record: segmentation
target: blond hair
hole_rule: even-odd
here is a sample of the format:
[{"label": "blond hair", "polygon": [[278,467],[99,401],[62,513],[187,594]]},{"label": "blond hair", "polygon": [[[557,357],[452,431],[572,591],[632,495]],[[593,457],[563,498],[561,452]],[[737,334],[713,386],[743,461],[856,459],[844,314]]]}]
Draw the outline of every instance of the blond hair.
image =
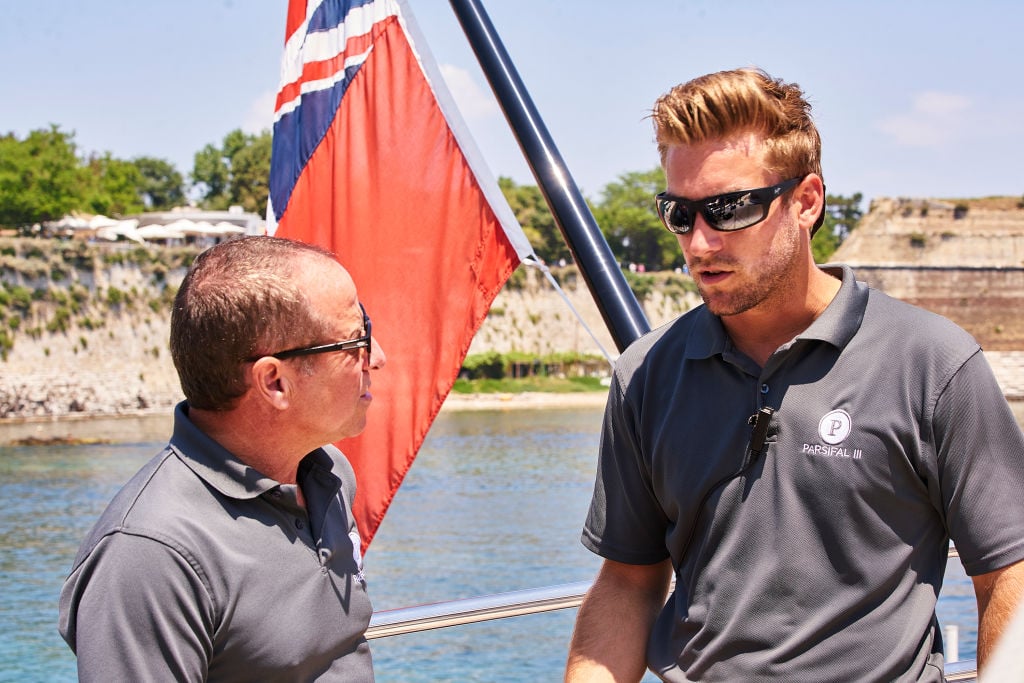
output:
[{"label": "blond hair", "polygon": [[760,69],[737,69],[705,75],[674,87],[656,101],[652,113],[659,153],[663,164],[669,146],[692,145],[727,138],[741,133],[754,132],[762,138],[767,148],[766,159],[770,170],[785,178],[800,177],[813,172],[821,177],[821,139],[811,117],[811,108],[798,85],[773,78]]}]

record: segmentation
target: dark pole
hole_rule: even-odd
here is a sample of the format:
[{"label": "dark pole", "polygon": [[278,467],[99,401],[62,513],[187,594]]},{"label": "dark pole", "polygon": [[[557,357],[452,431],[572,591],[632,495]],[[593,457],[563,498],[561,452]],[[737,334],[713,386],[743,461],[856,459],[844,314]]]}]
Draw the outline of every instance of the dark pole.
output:
[{"label": "dark pole", "polygon": [[477,0],[449,0],[515,135],[542,193],[620,352],[633,341],[651,328],[586,203],[563,161],[481,3]]}]

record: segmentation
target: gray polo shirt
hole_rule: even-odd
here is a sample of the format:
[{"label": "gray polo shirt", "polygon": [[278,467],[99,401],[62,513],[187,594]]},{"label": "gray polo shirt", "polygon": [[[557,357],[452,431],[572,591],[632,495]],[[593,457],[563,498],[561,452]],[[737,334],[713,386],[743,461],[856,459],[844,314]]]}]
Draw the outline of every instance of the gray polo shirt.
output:
[{"label": "gray polo shirt", "polygon": [[[807,330],[775,352],[763,369],[734,348],[719,320],[702,306],[635,342],[617,362],[604,423],[595,493],[581,540],[602,557],[625,563],[649,564],[672,558],[677,587],[658,619],[648,647],[648,665],[667,680],[941,681],[941,640],[934,614],[951,536],[970,575],[992,571],[1024,558],[1024,439],[975,340],[947,320],[867,288],[845,267],[831,272],[843,281],[837,297]],[[764,406],[773,409],[760,454],[752,453],[750,418]]]},{"label": "gray polo shirt", "polygon": [[81,547],[60,597],[60,632],[77,655],[80,680],[113,681],[299,681],[304,680],[373,681],[371,657],[364,635],[372,610],[361,572],[358,537],[350,508],[356,485],[351,467],[337,448],[326,446],[307,455],[300,465],[299,480],[307,508],[297,505],[296,486],[279,484],[249,467],[198,430],[188,419],[183,403],[176,408],[174,433],[167,448],[140,470],[114,498]]}]

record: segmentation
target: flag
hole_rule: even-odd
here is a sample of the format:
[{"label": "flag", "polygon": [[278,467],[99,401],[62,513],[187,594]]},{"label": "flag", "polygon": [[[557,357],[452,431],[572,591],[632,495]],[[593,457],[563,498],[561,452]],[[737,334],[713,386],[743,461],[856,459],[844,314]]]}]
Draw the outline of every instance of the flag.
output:
[{"label": "flag", "polygon": [[472,340],[501,287],[522,260],[534,257],[525,236],[473,145],[404,2],[393,0],[290,0],[281,81],[275,107],[268,221],[270,233],[315,244],[332,251],[354,278],[360,299],[373,321],[374,336],[387,353],[387,367],[372,375],[373,400],[364,434],[338,443],[355,468],[358,486],[354,512],[365,551],[454,382]]}]

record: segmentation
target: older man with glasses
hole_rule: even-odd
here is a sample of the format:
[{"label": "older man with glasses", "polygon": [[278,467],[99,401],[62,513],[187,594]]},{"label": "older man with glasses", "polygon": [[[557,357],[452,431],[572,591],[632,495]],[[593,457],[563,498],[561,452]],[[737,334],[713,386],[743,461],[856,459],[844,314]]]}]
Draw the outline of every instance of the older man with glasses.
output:
[{"label": "older man with glasses", "polygon": [[81,680],[305,680],[372,681],[371,655],[364,634],[372,612],[362,573],[359,535],[350,510],[356,486],[352,468],[339,450],[329,444],[362,431],[371,401],[369,372],[385,365],[384,351],[372,339],[370,323],[349,273],[328,253],[306,244],[270,237],[249,237],[221,244],[199,255],[176,296],[171,322],[171,351],[186,400],[175,409],[173,434],[166,448],[136,474],[115,497],[80,548],[60,598],[60,632],[77,656]]},{"label": "older man with glasses", "polygon": [[981,666],[1021,596],[1024,571],[1024,438],[976,341],[949,321],[886,296],[857,281],[848,266],[819,267],[813,261],[810,238],[822,222],[825,197],[818,132],[800,88],[751,69],[714,73],[678,86],[657,101],[652,115],[668,189],[654,200],[666,228],[675,234],[704,304],[637,341],[617,361],[605,416],[595,489],[582,543],[605,560],[580,609],[570,649],[566,680],[637,681],[648,667],[665,681],[942,681],[942,643],[935,612],[951,538],[976,589],[979,609],[978,656]]}]

